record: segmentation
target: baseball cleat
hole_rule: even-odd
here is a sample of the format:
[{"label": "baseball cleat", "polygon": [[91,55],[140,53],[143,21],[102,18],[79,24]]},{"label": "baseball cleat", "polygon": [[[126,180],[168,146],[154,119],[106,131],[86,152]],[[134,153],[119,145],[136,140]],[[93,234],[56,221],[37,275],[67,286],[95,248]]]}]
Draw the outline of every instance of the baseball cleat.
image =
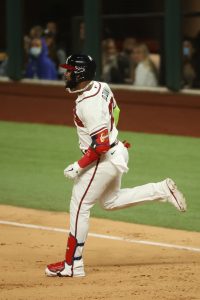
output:
[{"label": "baseball cleat", "polygon": [[183,195],[178,189],[175,183],[172,179],[168,178],[165,181],[165,182],[170,193],[167,199],[168,203],[169,202],[176,207],[176,209],[180,211],[181,212],[185,212],[187,209],[186,200]]},{"label": "baseball cleat", "polygon": [[61,261],[63,262],[59,262],[47,265],[46,269],[45,270],[45,274],[50,277],[60,276],[58,274],[64,270],[65,266],[65,261]]},{"label": "baseball cleat", "polygon": [[82,259],[78,261],[74,261],[74,265],[72,266],[69,265],[64,261],[59,262],[47,265],[46,269],[45,270],[45,274],[49,277],[57,277],[55,276],[64,277],[81,277],[85,276],[84,268]]}]

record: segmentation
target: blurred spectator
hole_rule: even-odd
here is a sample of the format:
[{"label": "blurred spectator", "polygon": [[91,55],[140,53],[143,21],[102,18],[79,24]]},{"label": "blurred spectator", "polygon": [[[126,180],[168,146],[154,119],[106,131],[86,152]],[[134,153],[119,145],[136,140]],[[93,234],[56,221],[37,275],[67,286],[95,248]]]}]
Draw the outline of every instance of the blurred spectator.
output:
[{"label": "blurred spectator", "polygon": [[133,54],[133,60],[137,65],[135,70],[134,83],[135,86],[139,86],[154,87],[158,86],[158,73],[156,68],[149,56],[149,51],[146,45],[144,44],[140,44],[136,46],[135,46]]},{"label": "blurred spectator", "polygon": [[37,26],[33,26],[30,30],[29,35],[26,35],[24,38],[24,48],[27,53],[29,52],[29,50],[32,38],[33,39],[37,39],[41,38],[43,33],[43,28],[39,25],[35,25]]},{"label": "blurred spectator", "polygon": [[39,25],[35,25],[37,26],[34,26],[30,29],[29,34],[24,36],[24,49],[25,55],[24,60],[26,65],[28,61],[30,47],[31,45],[31,41],[34,39],[39,39],[41,38],[43,33],[43,28]]},{"label": "blurred spectator", "polygon": [[50,33],[54,35],[55,37],[57,34],[57,24],[55,22],[51,21],[47,23],[45,31],[47,31],[47,33]]},{"label": "blurred spectator", "polygon": [[184,87],[190,88],[194,86],[193,85],[196,75],[195,69],[194,62],[192,58],[194,54],[194,49],[191,41],[187,40],[186,39],[183,43],[183,81]]},{"label": "blurred spectator", "polygon": [[196,77],[194,84],[194,88],[200,88],[200,31],[199,31],[196,36],[194,40],[195,53],[194,54],[195,67]]},{"label": "blurred spectator", "polygon": [[57,54],[56,44],[54,35],[50,33],[45,33],[45,36],[44,36],[46,44],[48,48],[48,56],[53,60],[56,65],[57,67],[59,63],[59,62]]},{"label": "blurred spectator", "polygon": [[85,23],[83,21],[80,23],[79,32],[79,48],[81,52],[84,50],[85,36]]},{"label": "blurred spectator", "polygon": [[7,68],[8,58],[6,53],[4,52],[0,52],[0,76],[6,76],[7,74]]},{"label": "blurred spectator", "polygon": [[72,48],[73,48],[75,52],[79,53],[83,53],[84,52],[85,36],[85,24],[82,20],[79,24],[78,32],[78,36],[76,38],[74,35],[73,39],[73,43]]},{"label": "blurred spectator", "polygon": [[45,31],[45,39],[48,49],[48,54],[50,58],[54,61],[58,70],[59,77],[62,78],[64,71],[62,68],[59,68],[59,65],[64,63],[65,62],[66,54],[64,49],[62,48],[64,47],[60,47],[57,34],[58,34],[57,26],[55,22],[48,22]]},{"label": "blurred spectator", "polygon": [[107,39],[103,41],[103,43],[102,66],[102,80],[109,83],[119,83],[123,82],[122,76],[121,76],[118,64],[118,53],[115,42],[113,39]]},{"label": "blurred spectator", "polygon": [[33,26],[30,31],[29,35],[31,39],[40,38],[41,38],[43,33],[43,28],[39,25],[35,25],[37,26]]},{"label": "blurred spectator", "polygon": [[188,39],[183,42],[183,86],[186,88],[199,88],[200,86],[200,54],[194,47],[192,40]]},{"label": "blurred spectator", "polygon": [[121,53],[119,54],[118,59],[118,65],[119,69],[122,79],[122,83],[133,83],[132,76],[133,78],[132,73],[133,72],[135,68],[135,64],[133,60],[132,59],[132,55],[134,48],[136,45],[136,40],[133,38],[126,38],[123,43],[123,48]]},{"label": "blurred spectator", "polygon": [[48,56],[48,49],[46,43],[44,39],[35,38],[31,41],[31,45],[29,51],[29,58],[28,63],[26,67],[25,77],[30,78],[46,79],[53,80],[57,79],[57,73],[56,68],[54,63]]}]

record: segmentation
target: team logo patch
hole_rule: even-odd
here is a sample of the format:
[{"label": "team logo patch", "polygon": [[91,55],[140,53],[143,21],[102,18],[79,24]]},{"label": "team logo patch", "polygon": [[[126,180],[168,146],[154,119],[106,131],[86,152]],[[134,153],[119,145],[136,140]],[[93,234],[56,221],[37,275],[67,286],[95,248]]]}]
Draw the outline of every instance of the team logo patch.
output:
[{"label": "team logo patch", "polygon": [[75,66],[75,72],[78,73],[85,72],[85,67],[77,66]]},{"label": "team logo patch", "polygon": [[108,97],[110,93],[108,89],[104,88],[102,92],[102,98],[107,101],[108,99]]},{"label": "team logo patch", "polygon": [[101,132],[100,139],[101,143],[102,143],[108,138],[108,134],[102,133]]}]

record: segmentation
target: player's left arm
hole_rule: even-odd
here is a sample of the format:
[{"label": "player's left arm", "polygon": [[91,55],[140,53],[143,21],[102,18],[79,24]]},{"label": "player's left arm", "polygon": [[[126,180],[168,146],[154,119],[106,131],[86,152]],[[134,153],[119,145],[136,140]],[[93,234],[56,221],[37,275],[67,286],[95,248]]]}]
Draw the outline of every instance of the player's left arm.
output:
[{"label": "player's left arm", "polygon": [[88,149],[85,154],[78,162],[81,168],[84,168],[91,164],[93,162],[99,159],[100,156],[105,153],[110,149],[109,135],[108,130],[105,126],[104,128],[102,128],[97,132],[91,134],[92,143]]},{"label": "player's left arm", "polygon": [[101,107],[90,107],[90,103],[86,103],[83,112],[83,116],[84,123],[90,134],[91,138],[91,144],[85,154],[77,161],[73,164],[68,167],[64,170],[64,175],[69,178],[74,178],[80,173],[82,169],[88,166],[95,161],[97,161],[103,153],[106,153],[110,148],[109,134],[108,129],[106,126],[106,121],[104,121],[104,115]]},{"label": "player's left arm", "polygon": [[92,142],[90,146],[86,152],[82,157],[82,158],[77,161],[73,164],[69,165],[64,171],[64,175],[70,179],[74,179],[81,171],[83,169],[88,166],[95,161],[97,161],[103,153],[106,153],[110,148],[109,136],[107,128],[102,128],[99,132],[92,134],[91,133]]}]

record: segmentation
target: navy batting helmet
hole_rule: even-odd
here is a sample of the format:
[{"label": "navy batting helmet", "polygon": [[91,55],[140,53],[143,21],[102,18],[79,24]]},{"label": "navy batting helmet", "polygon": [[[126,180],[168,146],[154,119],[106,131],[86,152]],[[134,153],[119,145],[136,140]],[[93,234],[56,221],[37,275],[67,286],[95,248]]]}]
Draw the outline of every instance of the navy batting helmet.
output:
[{"label": "navy batting helmet", "polygon": [[60,65],[61,67],[66,69],[71,72],[71,78],[70,80],[66,82],[66,87],[72,89],[74,89],[78,83],[85,81],[92,80],[94,79],[96,70],[96,64],[94,60],[93,60],[91,56],[83,54],[73,54],[68,57],[65,64]]}]

